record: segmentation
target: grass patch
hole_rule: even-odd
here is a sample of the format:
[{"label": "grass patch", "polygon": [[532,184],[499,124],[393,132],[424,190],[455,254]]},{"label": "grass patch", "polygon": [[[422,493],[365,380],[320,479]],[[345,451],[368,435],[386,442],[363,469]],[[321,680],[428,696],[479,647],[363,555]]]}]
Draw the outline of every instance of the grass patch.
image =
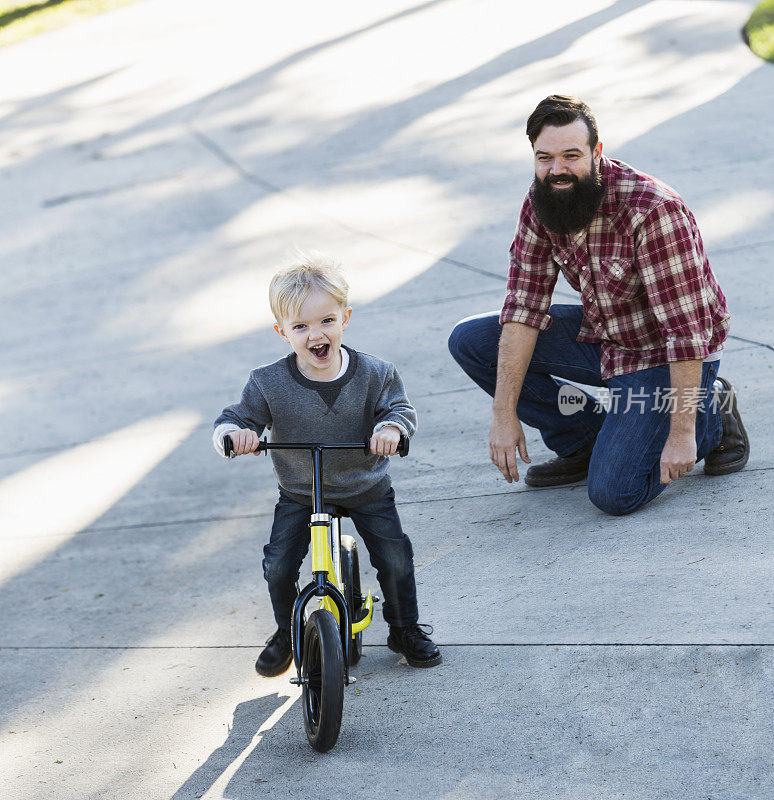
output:
[{"label": "grass patch", "polygon": [[754,53],[767,61],[774,62],[774,0],[762,0],[752,13],[743,30],[745,38],[749,46]]},{"label": "grass patch", "polygon": [[137,1],[135,0],[0,0],[0,46],[12,44],[39,33],[56,29],[81,19],[99,14]]}]

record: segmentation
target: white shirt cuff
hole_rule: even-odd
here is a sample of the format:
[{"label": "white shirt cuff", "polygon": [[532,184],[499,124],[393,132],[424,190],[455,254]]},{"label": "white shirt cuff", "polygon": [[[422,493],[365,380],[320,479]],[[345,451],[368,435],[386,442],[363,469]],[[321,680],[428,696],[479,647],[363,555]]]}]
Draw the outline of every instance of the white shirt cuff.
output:
[{"label": "white shirt cuff", "polygon": [[234,423],[230,423],[226,422],[219,425],[214,429],[212,439],[215,450],[223,457],[226,458],[224,451],[223,440],[226,434],[231,432],[240,430],[239,426]]},{"label": "white shirt cuff", "polygon": [[396,421],[381,421],[374,426],[373,433],[375,433],[385,427],[390,426],[397,428],[403,436],[410,439],[408,432],[404,426],[400,423]]}]

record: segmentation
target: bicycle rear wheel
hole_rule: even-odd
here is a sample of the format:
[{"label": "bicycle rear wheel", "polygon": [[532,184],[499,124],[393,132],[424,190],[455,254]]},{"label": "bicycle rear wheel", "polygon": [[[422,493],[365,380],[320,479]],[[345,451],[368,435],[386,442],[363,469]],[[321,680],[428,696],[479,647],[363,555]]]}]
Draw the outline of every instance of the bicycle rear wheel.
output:
[{"label": "bicycle rear wheel", "polygon": [[[353,537],[344,534],[341,538],[341,574],[345,597],[349,611],[351,623],[356,622],[358,614],[361,609],[363,600],[361,590],[359,559],[356,543]],[[350,641],[350,653],[349,665],[352,666],[358,663],[362,655],[362,632],[357,632]]]},{"label": "bicycle rear wheel", "polygon": [[339,629],[335,619],[329,611],[322,609],[312,613],[305,628],[302,662],[302,697],[305,728],[310,745],[319,752],[326,752],[335,745],[340,731],[343,706],[344,674],[344,662]]}]

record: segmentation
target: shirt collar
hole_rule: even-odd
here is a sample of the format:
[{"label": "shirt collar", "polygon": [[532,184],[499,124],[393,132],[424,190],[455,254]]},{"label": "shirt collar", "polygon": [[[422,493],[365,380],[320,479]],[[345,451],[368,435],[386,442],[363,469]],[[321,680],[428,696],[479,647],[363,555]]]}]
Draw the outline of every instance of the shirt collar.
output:
[{"label": "shirt collar", "polygon": [[602,201],[597,213],[610,216],[617,214],[618,210],[618,201],[615,187],[616,183],[615,178],[615,166],[606,156],[601,156],[599,169],[605,183],[605,190]]}]

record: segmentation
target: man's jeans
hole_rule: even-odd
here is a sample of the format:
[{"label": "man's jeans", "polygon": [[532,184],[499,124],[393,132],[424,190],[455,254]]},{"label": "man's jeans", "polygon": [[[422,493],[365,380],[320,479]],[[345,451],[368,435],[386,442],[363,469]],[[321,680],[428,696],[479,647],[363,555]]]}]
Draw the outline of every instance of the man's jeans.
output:
[{"label": "man's jeans", "polygon": [[[620,515],[630,513],[659,495],[667,487],[660,483],[660,457],[670,430],[668,391],[671,387],[669,365],[663,365],[601,380],[600,345],[576,341],[582,319],[582,307],[577,305],[553,305],[549,312],[553,322],[548,329],[539,333],[517,406],[517,414],[522,422],[539,429],[546,446],[561,456],[569,456],[596,439],[588,475],[588,494],[592,502],[607,514]],[[498,311],[461,320],[449,337],[449,350],[460,366],[480,387],[493,396],[495,391],[498,347],[501,329]],[[720,442],[722,432],[720,410],[710,400],[719,360],[703,364],[701,393],[696,419],[697,461],[703,460]],[[588,395],[584,406],[572,414],[566,406],[560,411],[560,389],[565,383],[561,378],[586,385],[609,387],[611,406],[606,412]]]},{"label": "man's jeans", "polygon": [[[395,504],[394,490],[390,488],[383,498],[369,504],[348,508],[351,519],[368,550],[372,566],[376,569],[383,596],[383,615],[388,624],[403,627],[417,622],[418,616],[412,545],[402,528]],[[279,628],[289,629],[292,608],[296,595],[296,582],[299,576],[300,567],[310,545],[310,531],[309,526],[311,506],[297,503],[280,490],[269,542],[264,548],[263,571],[267,581],[276,622]]]}]

